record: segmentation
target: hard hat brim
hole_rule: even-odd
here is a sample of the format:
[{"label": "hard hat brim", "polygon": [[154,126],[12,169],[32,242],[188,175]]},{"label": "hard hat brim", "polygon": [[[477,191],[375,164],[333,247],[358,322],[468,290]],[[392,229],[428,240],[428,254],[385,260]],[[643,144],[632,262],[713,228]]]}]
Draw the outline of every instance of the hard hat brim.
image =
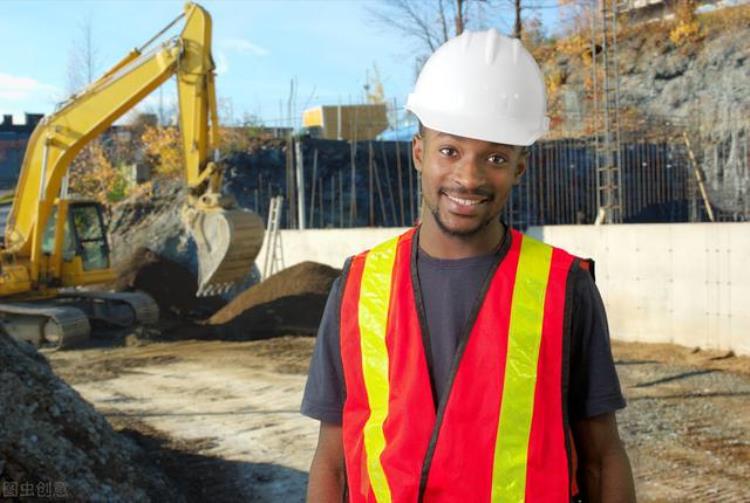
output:
[{"label": "hard hat brim", "polygon": [[410,94],[406,109],[415,114],[423,125],[430,129],[457,136],[500,144],[522,146],[530,146],[548,131],[548,118],[544,117],[543,123],[532,125],[525,124],[523,119],[504,118],[494,117],[490,120],[487,116],[479,117],[469,117],[448,112],[433,110],[413,103],[414,99]]}]

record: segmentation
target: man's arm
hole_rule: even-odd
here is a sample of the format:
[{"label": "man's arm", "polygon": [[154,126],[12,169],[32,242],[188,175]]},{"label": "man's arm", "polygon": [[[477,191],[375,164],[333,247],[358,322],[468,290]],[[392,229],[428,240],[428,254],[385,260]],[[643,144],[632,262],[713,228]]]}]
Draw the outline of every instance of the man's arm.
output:
[{"label": "man's arm", "polygon": [[572,345],[569,405],[579,463],[578,480],[587,502],[635,502],[635,495],[633,479],[628,458],[619,436],[614,411],[625,406],[612,355],[605,310],[601,297],[593,281],[593,264],[589,264],[588,271],[576,268],[570,273],[574,274],[574,303],[572,315],[573,340]]},{"label": "man's arm", "polygon": [[[308,501],[313,503],[342,502],[344,497],[345,471],[343,442],[341,425],[343,405],[345,400],[344,379],[339,340],[339,315],[342,280],[338,277],[332,285],[320,324],[302,404],[301,412],[305,415],[321,422],[318,443],[312,462],[310,470],[307,495]],[[349,270],[348,258],[343,270]]]},{"label": "man's arm", "polygon": [[611,503],[632,503],[636,502],[633,477],[628,457],[618,433],[615,414],[612,412],[592,417],[578,420],[574,425],[574,431],[576,448],[579,459],[579,468],[580,480],[587,502],[594,503],[604,502]]},{"label": "man's arm", "polygon": [[342,432],[342,426],[330,423],[321,422],[318,444],[312,462],[310,470],[307,497],[307,501],[313,503],[342,503],[344,495],[345,471]]}]

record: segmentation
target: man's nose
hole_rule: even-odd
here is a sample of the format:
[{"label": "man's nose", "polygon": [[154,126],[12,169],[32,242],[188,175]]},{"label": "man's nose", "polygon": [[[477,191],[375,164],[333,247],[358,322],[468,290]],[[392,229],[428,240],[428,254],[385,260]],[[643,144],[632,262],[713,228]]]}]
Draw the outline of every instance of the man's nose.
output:
[{"label": "man's nose", "polygon": [[485,175],[483,166],[475,156],[464,156],[460,161],[456,163],[453,175],[454,180],[463,187],[468,190],[475,190],[485,184]]}]

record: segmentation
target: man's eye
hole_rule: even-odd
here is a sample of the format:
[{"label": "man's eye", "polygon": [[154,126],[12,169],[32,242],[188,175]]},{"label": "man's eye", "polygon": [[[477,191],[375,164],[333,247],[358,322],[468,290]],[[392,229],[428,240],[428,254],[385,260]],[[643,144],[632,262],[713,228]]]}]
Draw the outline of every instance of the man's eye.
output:
[{"label": "man's eye", "polygon": [[452,157],[457,154],[456,149],[455,149],[451,147],[441,147],[439,150],[440,153],[445,156]]},{"label": "man's eye", "polygon": [[507,161],[505,157],[501,156],[502,155],[492,154],[488,159],[489,162],[496,165],[501,165],[505,163]]}]

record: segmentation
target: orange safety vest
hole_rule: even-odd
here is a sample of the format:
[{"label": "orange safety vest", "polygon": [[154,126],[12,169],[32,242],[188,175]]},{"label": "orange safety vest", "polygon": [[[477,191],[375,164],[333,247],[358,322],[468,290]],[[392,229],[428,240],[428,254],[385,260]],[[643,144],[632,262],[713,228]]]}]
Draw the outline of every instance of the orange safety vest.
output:
[{"label": "orange safety vest", "polygon": [[354,257],[345,276],[341,302],[340,341],[346,391],[342,427],[349,498],[351,502],[569,502],[574,490],[575,455],[567,425],[566,388],[567,346],[564,323],[568,274],[576,259],[571,255],[512,230],[509,253],[494,267],[482,291],[484,297],[467,337],[460,340],[448,392],[436,409],[425,350],[423,309],[416,300],[416,228]]}]

